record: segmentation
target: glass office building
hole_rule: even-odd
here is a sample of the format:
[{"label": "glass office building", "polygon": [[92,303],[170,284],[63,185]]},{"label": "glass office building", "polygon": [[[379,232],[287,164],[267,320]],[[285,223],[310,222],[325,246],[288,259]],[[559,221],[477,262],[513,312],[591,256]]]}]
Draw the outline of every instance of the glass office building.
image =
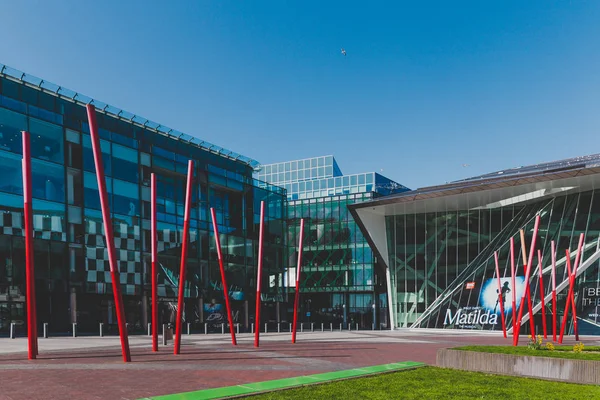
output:
[{"label": "glass office building", "polygon": [[111,283],[85,104],[92,102],[97,107],[103,156],[126,314],[130,329],[144,329],[149,319],[150,173],[157,173],[160,320],[173,323],[175,314],[183,217],[185,182],[188,158],[195,161],[189,256],[185,291],[186,301],[185,317],[187,322],[212,322],[216,324],[222,322],[223,296],[209,209],[216,209],[235,321],[247,326],[252,321],[255,299],[258,228],[261,199],[267,202],[264,274],[265,320],[279,320],[277,302],[282,299],[283,289],[280,285],[285,269],[285,190],[253,178],[256,161],[0,64],[0,260],[0,333],[8,332],[10,322],[16,322],[19,329],[24,329],[25,295],[22,176],[21,169],[22,147],[20,130],[31,132],[37,311],[40,323],[50,322],[50,331],[67,331],[75,321],[80,331],[97,331],[99,322],[103,322],[107,330],[116,322]]},{"label": "glass office building", "polygon": [[[562,316],[568,287],[566,250],[570,249],[570,261],[574,265],[579,234],[584,234],[583,254],[576,283],[576,300],[580,334],[598,334],[600,325],[600,191],[600,154],[549,163],[501,171],[448,184],[406,192],[350,206],[352,212],[366,237],[385,267],[389,290],[390,316],[393,327],[501,330],[501,323],[497,276],[495,272],[494,252],[498,254],[502,298],[507,326],[512,327],[512,293],[516,294],[516,309],[526,288],[524,265],[521,249],[520,230],[525,234],[528,253],[536,216],[540,216],[540,227],[532,265],[530,282],[534,321],[538,334],[542,326],[542,296],[545,301],[545,311],[549,327],[552,316],[551,297],[551,241],[556,242],[556,279],[558,298],[558,315]],[[514,288],[511,277],[510,238],[514,239],[516,268]],[[529,331],[529,315],[525,307],[522,329]],[[543,283],[543,292],[540,283],[540,269]]]},{"label": "glass office building", "polygon": [[[388,325],[386,287],[382,268],[348,210],[348,205],[373,199],[384,194],[398,193],[409,189],[377,173],[364,173],[344,176],[333,156],[325,156],[261,166],[256,175],[258,179],[286,188],[288,201],[287,214],[287,283],[290,293],[294,292],[297,263],[300,219],[304,218],[305,224],[300,289],[302,294],[300,320],[306,322],[344,324],[371,329],[374,321],[378,327]],[[293,296],[289,296],[290,305],[293,301]]]}]

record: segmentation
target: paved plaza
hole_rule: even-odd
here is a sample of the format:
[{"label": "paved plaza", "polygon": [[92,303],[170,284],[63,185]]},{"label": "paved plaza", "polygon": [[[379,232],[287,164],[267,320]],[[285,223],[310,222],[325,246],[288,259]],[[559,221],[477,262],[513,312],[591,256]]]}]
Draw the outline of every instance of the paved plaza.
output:
[{"label": "paved plaza", "polygon": [[298,334],[298,344],[290,344],[290,333],[277,333],[261,334],[261,348],[253,348],[253,334],[238,334],[238,346],[232,347],[229,334],[184,335],[182,339],[182,355],[172,355],[172,342],[167,346],[160,346],[158,353],[152,353],[148,336],[130,336],[132,363],[122,362],[118,337],[64,337],[39,340],[40,354],[37,360],[27,361],[27,343],[25,338],[0,338],[0,399],[60,399],[67,398],[90,399],[133,399],[304,375],[404,361],[416,361],[434,364],[437,349],[470,344],[509,344],[510,339],[505,339],[498,333],[444,332],[403,330],[399,331],[306,332]]}]

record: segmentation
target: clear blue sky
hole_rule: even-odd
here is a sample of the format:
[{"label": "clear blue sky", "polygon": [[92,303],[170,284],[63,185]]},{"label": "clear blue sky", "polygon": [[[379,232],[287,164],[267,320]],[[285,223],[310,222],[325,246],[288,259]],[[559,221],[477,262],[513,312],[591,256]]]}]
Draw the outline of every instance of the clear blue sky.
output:
[{"label": "clear blue sky", "polygon": [[[440,183],[505,168],[600,152],[600,1],[392,1],[388,2],[278,1],[58,1],[0,0],[0,62],[267,163],[334,153],[344,173],[378,171],[412,188]],[[345,58],[339,51],[343,46],[348,51]]]}]

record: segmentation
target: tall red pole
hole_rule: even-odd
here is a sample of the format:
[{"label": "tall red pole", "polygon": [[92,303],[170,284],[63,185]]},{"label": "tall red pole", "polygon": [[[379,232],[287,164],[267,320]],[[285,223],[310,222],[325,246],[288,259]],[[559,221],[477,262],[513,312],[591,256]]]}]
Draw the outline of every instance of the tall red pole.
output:
[{"label": "tall red pole", "polygon": [[[533,318],[532,305],[529,280],[525,280],[525,293],[527,297],[527,304],[530,316],[529,320],[530,324],[530,329],[532,336],[535,335],[535,326]],[[521,247],[522,247],[523,265],[525,275],[528,269],[527,264],[528,261],[526,244],[524,231],[522,228],[520,231]],[[517,328],[518,331],[520,331],[520,319],[519,321],[519,325]]]},{"label": "tall red pole", "polygon": [[152,277],[151,281],[152,313],[151,323],[152,333],[152,350],[157,353],[158,349],[158,305],[157,282],[157,235],[156,204],[156,177],[153,172],[151,175],[151,253],[151,271]]},{"label": "tall red pole", "polygon": [[296,343],[297,322],[300,292],[300,277],[302,258],[303,246],[304,224],[304,219],[301,219],[300,224],[299,249],[297,265],[296,276],[296,293],[294,303],[293,329],[292,332],[292,343]]},{"label": "tall red pole", "polygon": [[579,340],[578,325],[576,309],[576,304],[574,296],[575,292],[575,287],[577,275],[576,274],[577,270],[579,267],[582,260],[583,253],[584,235],[585,234],[581,233],[575,263],[572,274],[572,282],[571,301],[573,317],[573,323],[575,338],[577,340]]},{"label": "tall red pole", "polygon": [[557,301],[556,296],[556,255],[555,242],[551,240],[551,247],[552,269],[551,273],[552,287],[552,298],[553,328],[553,341],[557,341],[557,324],[556,305]]},{"label": "tall red pole", "polygon": [[264,223],[264,216],[265,202],[261,200],[260,215],[259,240],[258,255],[257,281],[256,302],[255,325],[255,333],[254,346],[259,348],[260,324],[261,293],[262,270],[263,258],[263,245]]},{"label": "tall red pole", "polygon": [[562,343],[570,306],[572,308],[573,318],[573,326],[576,340],[579,340],[577,326],[576,308],[574,298],[574,289],[577,270],[579,264],[584,235],[583,232],[580,237],[575,263],[572,270],[570,264],[570,255],[568,249],[566,250],[569,281],[569,289],[562,322],[561,327],[561,331],[559,339],[559,343]]},{"label": "tall red pole", "polygon": [[[537,237],[540,221],[540,217],[541,216],[537,215],[535,221],[534,230],[532,238],[529,256],[526,271],[525,279],[525,283],[528,285],[531,269],[531,265],[533,261],[533,255],[537,239]],[[522,297],[519,309],[517,329],[517,334],[514,338],[514,342],[513,343],[515,346],[518,345],[519,337],[519,332],[522,320],[522,315],[525,302],[526,293],[524,293]],[[534,318],[530,308],[530,321]],[[534,333],[532,330],[532,337]]]},{"label": "tall red pole", "polygon": [[91,138],[95,166],[103,220],[104,229],[110,268],[113,292],[119,330],[123,360],[130,363],[131,359],[124,307],[122,299],[119,272],[114,244],[113,227],[109,207],[100,141],[96,117],[95,107],[91,104],[87,104],[86,106]]},{"label": "tall red pole", "polygon": [[571,277],[571,272],[572,274],[571,268],[570,253],[568,249],[566,249],[566,256],[567,274],[568,272],[567,278],[569,281],[569,288],[566,300],[562,323],[561,324],[561,330],[559,338],[559,343],[562,343],[568,317],[568,313],[570,308],[571,298],[571,289],[573,283]]},{"label": "tall red pole", "polygon": [[192,185],[194,162],[190,159],[188,162],[188,170],[186,188],[186,193],[184,215],[184,222],[182,240],[182,250],[180,264],[180,270],[178,294],[178,303],[176,329],[176,333],[174,341],[174,354],[176,355],[180,354],[181,344],[181,336],[183,324],[183,311],[185,306],[184,302],[186,270],[189,236],[190,213]]},{"label": "tall red pole", "polygon": [[542,322],[544,339],[547,339],[546,312],[545,314],[545,298],[544,300],[545,293],[543,279],[542,257],[540,249],[538,251],[538,267],[539,285],[539,289],[541,300]]},{"label": "tall red pole", "polygon": [[514,237],[511,236],[510,241],[510,246],[511,268],[511,277],[512,311],[512,318],[513,330],[512,332],[514,337],[516,330],[516,320],[517,316],[516,303],[516,284],[515,269],[514,246]]},{"label": "tall red pole", "polygon": [[234,329],[233,320],[230,305],[229,299],[229,295],[225,272],[223,262],[221,247],[217,222],[214,208],[210,209],[212,220],[214,233],[220,270],[225,301],[228,320],[230,328],[230,332],[233,346],[237,345],[236,337]]},{"label": "tall red pole", "polygon": [[26,277],[26,296],[28,339],[28,359],[36,359],[37,353],[37,340],[35,294],[34,260],[33,243],[33,222],[31,174],[31,159],[30,136],[28,132],[22,131],[22,140],[23,154],[22,165],[24,204],[25,243]]},{"label": "tall red pole", "polygon": [[502,328],[504,337],[507,338],[504,310],[502,291],[502,287],[499,269],[498,255],[497,250],[495,253],[494,251],[495,266],[497,278],[498,288],[498,301],[500,306],[501,320]]}]

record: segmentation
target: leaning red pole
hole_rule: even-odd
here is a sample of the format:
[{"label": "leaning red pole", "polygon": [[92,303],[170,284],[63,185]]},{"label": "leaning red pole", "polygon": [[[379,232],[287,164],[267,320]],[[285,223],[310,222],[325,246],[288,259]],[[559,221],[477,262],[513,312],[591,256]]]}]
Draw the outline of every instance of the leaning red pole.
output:
[{"label": "leaning red pole", "polygon": [[[528,261],[526,271],[525,279],[525,283],[528,284],[531,270],[531,265],[533,261],[533,253],[535,248],[537,237],[540,221],[540,217],[541,216],[537,215],[535,221],[534,229]],[[515,335],[513,343],[515,346],[518,345],[519,337],[519,332],[522,320],[522,315],[525,302],[525,297],[527,292],[524,292],[521,301],[519,309],[517,329],[517,335]],[[530,319],[534,318],[530,309]],[[532,331],[532,336],[534,334]]]},{"label": "leaning red pole", "polygon": [[158,305],[157,282],[157,235],[156,204],[156,177],[154,173],[151,173],[151,271],[152,275],[151,284],[152,285],[151,290],[152,304],[151,308],[152,316],[151,320],[152,342],[152,349],[154,352],[158,352]]},{"label": "leaning red pole", "polygon": [[579,340],[578,325],[576,309],[576,305],[574,296],[575,292],[575,284],[577,276],[576,273],[580,265],[583,255],[584,234],[581,232],[575,263],[573,270],[572,277],[572,286],[571,301],[573,317],[573,323],[575,338],[577,340]]},{"label": "leaning red pole", "polygon": [[551,273],[552,287],[552,304],[553,322],[552,320],[553,326],[553,341],[557,341],[557,317],[556,313],[557,313],[556,305],[557,301],[556,296],[556,255],[555,242],[551,240],[551,247],[552,269]]},{"label": "leaning red pole", "polygon": [[260,214],[258,258],[257,279],[256,303],[255,324],[255,333],[254,346],[259,348],[260,324],[261,293],[262,270],[263,260],[263,244],[264,222],[264,218],[265,202],[261,200]]},{"label": "leaning red pole", "polygon": [[96,116],[95,107],[91,104],[87,104],[86,107],[91,136],[92,147],[101,206],[102,210],[102,215],[109,261],[114,299],[116,311],[121,344],[122,354],[124,362],[130,362],[131,358],[126,325],[126,320],[121,291],[119,271],[114,243],[113,229],[108,200],[103,162]]},{"label": "leaning red pole", "polygon": [[[529,312],[530,318],[530,329],[532,336],[535,335],[535,325],[532,316],[533,315],[529,281],[525,281],[525,294],[527,297],[527,304]],[[520,238],[522,251],[523,265],[524,273],[526,273],[528,269],[527,266],[527,248],[525,238],[525,234],[523,228],[520,231]],[[520,332],[520,321],[522,320],[518,319],[519,324],[517,327],[517,332]],[[515,340],[513,337],[513,342]]]},{"label": "leaning red pole", "polygon": [[174,340],[174,354],[176,355],[180,354],[181,344],[181,338],[183,323],[183,312],[185,305],[184,301],[185,287],[185,283],[189,235],[191,197],[194,162],[190,160],[188,162],[188,170],[186,186],[186,193],[184,215],[184,222],[182,240],[182,250],[180,264],[180,271],[178,293],[178,304],[177,313],[176,332]]},{"label": "leaning red pole", "polygon": [[569,307],[572,306],[573,320],[573,324],[574,332],[576,336],[576,340],[578,340],[577,323],[576,309],[575,305],[574,296],[574,289],[577,270],[579,264],[583,242],[584,234],[582,233],[580,237],[575,263],[571,271],[570,264],[570,255],[568,249],[566,251],[569,282],[569,289],[565,306],[565,309],[561,326],[561,331],[559,339],[559,343],[562,343],[567,320],[568,316]]},{"label": "leaning red pole", "polygon": [[516,320],[517,316],[516,303],[516,284],[515,269],[514,246],[514,237],[510,237],[510,246],[511,268],[511,276],[512,312],[513,336],[515,335],[516,329]]},{"label": "leaning red pole", "polygon": [[538,267],[539,285],[539,289],[541,300],[542,321],[543,329],[543,335],[544,339],[547,339],[546,312],[545,314],[545,298],[544,300],[545,293],[543,279],[542,257],[540,249],[538,251]]},{"label": "leaning red pole", "polygon": [[297,266],[296,275],[296,291],[294,303],[293,327],[292,334],[292,343],[296,343],[297,322],[298,316],[298,312],[300,292],[300,277],[302,258],[303,245],[304,223],[304,219],[301,219],[300,222],[299,245]]},{"label": "leaning red pole", "polygon": [[30,135],[27,131],[22,131],[22,138],[23,152],[22,167],[24,202],[25,245],[26,275],[26,296],[27,318],[28,344],[28,359],[36,359],[37,353],[37,335],[36,322],[37,318],[35,304],[35,289],[34,266],[33,237],[32,191],[31,178],[31,158]]},{"label": "leaning red pole", "polygon": [[237,345],[236,335],[235,334],[232,315],[230,305],[229,299],[229,295],[225,272],[223,262],[220,240],[219,235],[218,226],[216,221],[216,217],[214,208],[210,209],[217,251],[218,259],[220,270],[225,301],[228,320],[230,328],[230,332],[233,346]]},{"label": "leaning red pole", "polygon": [[502,292],[502,287],[499,269],[498,255],[497,250],[495,253],[494,251],[495,266],[497,278],[498,288],[498,301],[500,306],[501,320],[502,327],[504,338],[507,338],[504,310]]},{"label": "leaning red pole", "polygon": [[566,249],[566,256],[567,274],[567,278],[569,281],[569,289],[567,293],[566,303],[565,304],[565,308],[561,325],[561,330],[559,338],[559,343],[562,343],[567,320],[570,307],[571,299],[571,289],[573,282],[571,278],[572,269],[571,268],[570,253],[568,249]]}]

